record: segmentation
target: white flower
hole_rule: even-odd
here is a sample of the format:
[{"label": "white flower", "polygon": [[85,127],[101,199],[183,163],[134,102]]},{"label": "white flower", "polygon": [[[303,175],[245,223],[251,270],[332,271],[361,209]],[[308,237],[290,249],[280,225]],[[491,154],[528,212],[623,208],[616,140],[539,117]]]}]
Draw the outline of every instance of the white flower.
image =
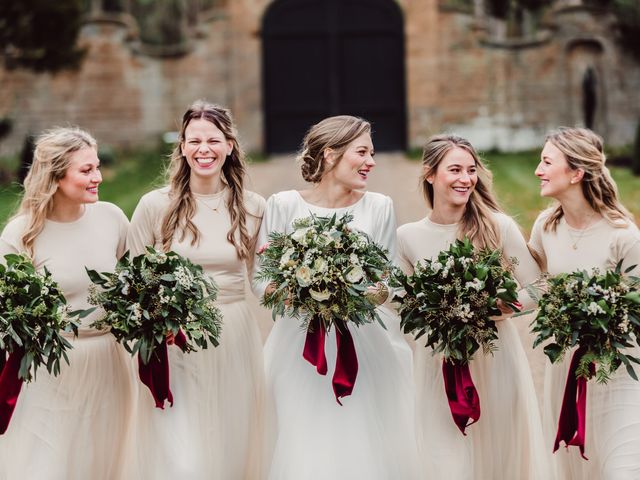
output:
[{"label": "white flower", "polygon": [[124,283],[126,284],[121,288],[121,294],[123,295],[127,295],[129,294],[130,286],[128,283]]},{"label": "white flower", "polygon": [[303,245],[307,245],[308,241],[307,236],[308,231],[309,233],[310,227],[305,227],[307,228],[300,228],[296,230],[292,233],[291,238],[298,243],[302,244]]},{"label": "white flower", "polygon": [[455,264],[455,261],[453,257],[451,255],[447,260],[445,266],[446,269],[448,270],[452,268]]},{"label": "white flower", "polygon": [[443,266],[440,262],[436,261],[431,264],[431,266],[432,270],[436,273],[442,270]]},{"label": "white flower", "polygon": [[325,301],[326,300],[330,298],[331,294],[331,293],[326,290],[325,290],[321,292],[313,290],[310,290],[310,293],[313,299],[319,302]]},{"label": "white flower", "polygon": [[305,287],[311,285],[312,281],[313,272],[308,266],[304,265],[297,269],[295,274],[297,282],[300,286]]},{"label": "white flower", "polygon": [[287,266],[287,265],[291,260],[291,256],[295,253],[295,249],[293,247],[289,247],[283,254],[280,261],[280,267],[283,268]]},{"label": "white flower", "polygon": [[193,282],[193,278],[189,270],[182,266],[178,266],[175,271],[174,275],[178,284],[184,288],[190,288]]},{"label": "white flower", "polygon": [[356,254],[352,253],[349,257],[349,262],[350,260],[351,265],[361,265],[360,260]]},{"label": "white flower", "polygon": [[326,260],[325,259],[320,257],[315,259],[313,267],[317,272],[324,273],[326,272],[328,268],[328,264]]},{"label": "white flower", "polygon": [[595,316],[599,314],[603,314],[607,313],[595,302],[592,302],[588,305],[587,309],[587,313],[591,315]]},{"label": "white flower", "polygon": [[485,285],[484,286],[484,282],[476,278],[471,282],[466,282],[465,284],[465,288],[469,289],[473,289],[477,291],[479,291],[483,289]]},{"label": "white flower", "polygon": [[364,274],[362,267],[358,266],[356,266],[349,270],[349,272],[345,275],[345,279],[349,282],[352,283],[356,283],[362,279]]},{"label": "white flower", "polygon": [[41,290],[41,294],[44,295],[48,295],[50,290],[49,289],[47,286],[43,286],[43,288]]},{"label": "white flower", "polygon": [[134,303],[130,308],[130,309],[132,313],[132,317],[136,320],[140,320],[142,316],[142,311],[141,307],[139,303]]},{"label": "white flower", "polygon": [[469,304],[461,304],[456,310],[456,316],[460,317],[463,322],[467,323],[468,319],[470,319],[473,317],[474,313],[472,312]]},{"label": "white flower", "polygon": [[163,264],[166,262],[167,258],[166,254],[162,252],[159,252],[155,253],[148,253],[147,256],[150,262],[159,264]]},{"label": "white flower", "polygon": [[473,259],[469,257],[462,257],[461,256],[460,261],[464,267],[466,267],[473,262]]},{"label": "white flower", "polygon": [[627,333],[629,330],[630,324],[627,313],[625,313],[622,321],[620,324],[620,328],[623,333]]}]

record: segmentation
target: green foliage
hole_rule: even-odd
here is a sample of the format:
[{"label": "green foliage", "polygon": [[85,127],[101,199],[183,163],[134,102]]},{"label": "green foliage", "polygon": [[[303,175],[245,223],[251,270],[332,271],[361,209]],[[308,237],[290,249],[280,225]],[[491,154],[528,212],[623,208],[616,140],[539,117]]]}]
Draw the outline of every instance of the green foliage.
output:
[{"label": "green foliage", "polygon": [[68,313],[66,299],[46,268],[42,273],[36,271],[29,258],[23,255],[7,254],[4,258],[5,264],[0,263],[0,349],[10,353],[20,348],[24,351],[18,376],[28,382],[34,379],[38,368],[42,365],[53,375],[58,375],[60,371],[60,360],[64,359],[68,363],[67,350],[73,347],[60,333],[64,331],[73,332],[77,335],[78,325],[72,319],[74,313]]},{"label": "green foliage", "polygon": [[501,250],[476,250],[467,238],[463,240],[457,240],[435,258],[420,260],[410,276],[396,270],[393,276],[393,285],[405,290],[394,298],[399,302],[401,325],[405,333],[413,333],[417,339],[426,334],[426,347],[432,347],[435,352],[443,353],[446,360],[461,364],[467,364],[480,347],[485,354],[495,351],[494,341],[498,338],[495,323],[489,317],[502,314],[497,302],[501,300],[514,311],[519,311],[517,304],[517,285],[511,273],[503,267]]},{"label": "green foliage", "polygon": [[338,219],[335,214],[331,217],[313,216],[293,221],[293,233],[270,232],[269,243],[260,250],[261,267],[257,279],[274,283],[275,290],[263,297],[262,304],[273,311],[273,316],[287,314],[302,321],[305,328],[312,318],[318,318],[324,329],[329,331],[335,320],[349,321],[358,326],[376,320],[383,324],[376,310],[377,304],[368,293],[368,288],[376,286],[387,276],[390,266],[386,251],[375,243],[364,233],[347,226],[354,216],[346,214]]},{"label": "green foliage", "polygon": [[84,53],[76,44],[81,25],[81,19],[83,11],[83,2],[79,0],[21,0],[0,2],[0,46],[7,68],[23,67],[38,71],[57,71],[61,69],[77,67]]},{"label": "green foliage", "polygon": [[[90,288],[89,302],[93,305],[100,306],[107,314],[90,326],[97,329],[110,328],[113,335],[132,355],[138,352],[143,363],[147,364],[156,348],[163,343],[168,332],[177,335],[180,329],[199,348],[206,349],[209,343],[217,347],[221,326],[221,313],[215,305],[217,290],[212,280],[204,274],[202,268],[174,252],[162,253],[149,246],[146,253],[130,259],[128,252],[118,262],[114,272],[99,273],[93,270],[86,270],[93,284]],[[182,350],[190,351],[195,348],[188,341]]]},{"label": "green foliage", "polygon": [[613,271],[607,271],[601,274],[596,270],[592,275],[586,271],[579,271],[561,274],[547,280],[547,290],[539,301],[539,311],[534,321],[532,330],[537,336],[534,343],[534,348],[550,339],[544,348],[544,352],[553,364],[560,361],[567,352],[577,346],[586,350],[577,367],[576,375],[587,379],[591,378],[590,365],[596,363],[596,380],[600,383],[606,383],[619,367],[624,364],[630,376],[638,380],[631,363],[640,364],[640,360],[627,353],[640,336],[640,304],[639,279],[635,277],[626,278],[621,270],[621,261]]}]

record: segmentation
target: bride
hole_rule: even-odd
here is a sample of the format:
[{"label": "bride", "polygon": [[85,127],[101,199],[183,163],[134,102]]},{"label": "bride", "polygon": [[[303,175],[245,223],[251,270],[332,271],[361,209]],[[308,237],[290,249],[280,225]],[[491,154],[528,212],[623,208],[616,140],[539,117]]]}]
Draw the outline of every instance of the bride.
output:
[{"label": "bride", "polygon": [[[302,356],[306,334],[297,321],[287,317],[278,318],[265,344],[265,364],[268,395],[267,445],[270,462],[268,478],[274,480],[321,480],[352,479],[387,480],[391,478],[412,479],[417,477],[417,453],[415,443],[411,352],[400,332],[398,318],[383,304],[378,310],[388,330],[374,322],[357,328],[350,327],[359,363],[358,375],[352,394],[342,399],[342,406],[337,403],[331,384],[336,355],[335,328],[328,334],[325,346],[329,374],[322,376]],[[324,216],[349,212],[353,215],[352,226],[369,234],[374,242],[389,250],[392,259],[395,252],[395,220],[391,199],[381,194],[363,191],[368,177],[375,165],[370,123],[362,119],[349,116],[338,116],[328,118],[311,127],[304,139],[301,159],[303,179],[312,184],[308,190],[278,192],[268,200],[257,245],[265,244],[270,233],[276,231],[290,233],[292,221],[313,214]],[[260,297],[272,286],[254,280],[253,289]]]}]

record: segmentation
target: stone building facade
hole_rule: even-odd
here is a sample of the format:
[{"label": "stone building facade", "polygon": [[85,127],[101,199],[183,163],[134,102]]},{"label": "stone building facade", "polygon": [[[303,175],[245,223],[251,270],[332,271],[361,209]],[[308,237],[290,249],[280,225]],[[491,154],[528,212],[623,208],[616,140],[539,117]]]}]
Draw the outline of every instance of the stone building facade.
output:
[{"label": "stone building facade", "polygon": [[[185,26],[186,40],[176,48],[160,48],[140,42],[139,26],[127,11],[112,13],[101,11],[98,0],[92,0],[95,7],[87,17],[79,40],[88,52],[79,70],[48,74],[0,69],[0,115],[13,121],[12,134],[0,144],[0,154],[12,153],[21,147],[24,136],[54,125],[77,124],[93,132],[101,144],[125,147],[155,142],[163,132],[175,130],[183,111],[197,97],[230,106],[247,151],[282,150],[270,147],[289,125],[299,105],[304,124],[292,127],[297,136],[321,111],[298,100],[292,103],[290,118],[274,131],[272,114],[292,88],[304,99],[304,86],[326,77],[328,88],[344,89],[326,101],[326,114],[347,113],[373,115],[376,136],[384,137],[384,128],[395,129],[401,140],[386,142],[390,148],[418,147],[434,132],[452,131],[468,137],[480,149],[516,150],[539,147],[545,131],[559,125],[591,125],[612,145],[631,143],[640,114],[640,64],[615,44],[614,17],[582,5],[580,0],[559,1],[530,27],[525,26],[517,35],[510,34],[507,23],[484,14],[483,0],[453,4],[448,0],[243,0],[214,1],[193,16]],[[349,31],[360,40],[349,43],[339,36],[314,36],[332,43],[338,66],[327,66],[324,57],[304,47],[317,23],[323,20],[324,5],[331,3],[343,13],[349,5]],[[392,118],[361,105],[350,112],[349,96],[376,99],[388,91],[385,83],[376,93],[376,84],[390,76],[400,82]],[[266,39],[269,31],[281,46],[290,25],[286,18],[294,18],[298,29],[290,40],[301,47],[272,68],[274,79],[264,73],[271,54]]]}]

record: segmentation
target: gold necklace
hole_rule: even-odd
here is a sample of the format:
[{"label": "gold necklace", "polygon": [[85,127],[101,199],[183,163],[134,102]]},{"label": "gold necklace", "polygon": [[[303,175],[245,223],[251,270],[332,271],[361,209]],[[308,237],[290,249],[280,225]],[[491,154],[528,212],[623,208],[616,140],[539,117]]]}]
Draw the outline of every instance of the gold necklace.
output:
[{"label": "gold necklace", "polygon": [[583,237],[585,232],[590,226],[590,222],[595,213],[595,209],[590,215],[586,222],[585,227],[579,230],[579,234],[577,238],[574,238],[571,229],[567,221],[568,231],[569,235],[571,239],[571,246],[573,250],[577,250],[578,244]]},{"label": "gold necklace", "polygon": [[198,201],[207,208],[217,213],[222,203],[222,201],[224,197],[224,192],[220,192],[220,193],[216,207],[213,207],[208,204],[202,199],[197,196],[195,197],[197,201]]}]

